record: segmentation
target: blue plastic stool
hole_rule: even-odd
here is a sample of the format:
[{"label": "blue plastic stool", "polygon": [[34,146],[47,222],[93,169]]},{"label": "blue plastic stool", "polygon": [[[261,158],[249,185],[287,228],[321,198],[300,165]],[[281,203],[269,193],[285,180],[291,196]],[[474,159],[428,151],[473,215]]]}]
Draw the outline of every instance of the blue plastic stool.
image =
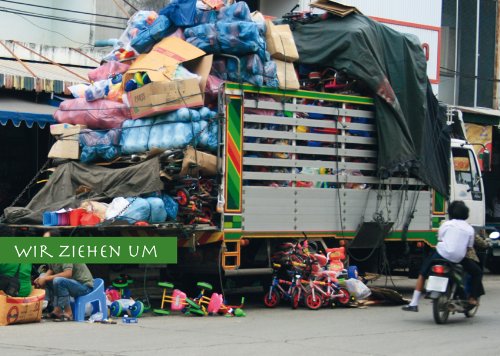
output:
[{"label": "blue plastic stool", "polygon": [[85,307],[87,303],[91,303],[93,308],[92,313],[93,314],[99,311],[103,314],[103,320],[108,319],[108,310],[106,302],[106,297],[104,287],[104,281],[100,278],[95,278],[93,284],[94,282],[93,290],[89,293],[85,295],[81,296],[75,298],[75,302],[72,304],[73,316],[75,321],[85,321]]}]

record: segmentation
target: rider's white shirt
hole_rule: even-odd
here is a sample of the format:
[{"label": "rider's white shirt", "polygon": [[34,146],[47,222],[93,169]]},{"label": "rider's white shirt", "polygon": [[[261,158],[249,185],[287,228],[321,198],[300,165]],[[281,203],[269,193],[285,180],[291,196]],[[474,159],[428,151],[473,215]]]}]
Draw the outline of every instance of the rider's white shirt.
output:
[{"label": "rider's white shirt", "polygon": [[468,247],[473,247],[474,241],[474,230],[470,224],[463,220],[452,219],[442,224],[438,232],[438,243],[436,247],[437,252],[444,258],[452,262],[457,263],[461,261],[465,256]]}]

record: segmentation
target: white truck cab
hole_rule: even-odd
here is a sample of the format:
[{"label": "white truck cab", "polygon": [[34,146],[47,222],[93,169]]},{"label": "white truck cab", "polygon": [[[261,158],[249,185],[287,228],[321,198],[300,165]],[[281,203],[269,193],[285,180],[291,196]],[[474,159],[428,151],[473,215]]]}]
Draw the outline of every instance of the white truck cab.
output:
[{"label": "white truck cab", "polygon": [[451,165],[450,188],[450,201],[459,200],[463,200],[470,209],[468,222],[472,225],[478,227],[483,227],[485,224],[485,198],[483,182],[477,158],[472,145],[463,140],[456,139],[452,139],[451,146]]}]

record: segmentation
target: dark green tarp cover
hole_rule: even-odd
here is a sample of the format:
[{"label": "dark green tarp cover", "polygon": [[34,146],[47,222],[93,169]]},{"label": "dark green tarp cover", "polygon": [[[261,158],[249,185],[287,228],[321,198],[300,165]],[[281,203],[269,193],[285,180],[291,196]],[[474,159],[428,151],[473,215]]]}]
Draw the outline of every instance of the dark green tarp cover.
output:
[{"label": "dark green tarp cover", "polygon": [[353,14],[343,18],[336,17],[304,23],[296,22],[291,26],[299,54],[299,63],[331,67],[365,83],[374,94],[378,141],[378,166],[380,176],[387,177],[396,173],[411,174],[417,177],[444,195],[448,197],[449,183],[449,171],[450,139],[446,126],[446,113],[438,104],[426,74],[426,60],[418,39],[414,36],[398,32],[363,15]]},{"label": "dark green tarp cover", "polygon": [[[158,156],[141,163],[123,168],[114,169],[95,165],[89,165],[73,161],[57,167],[46,184],[35,196],[25,208],[19,207],[12,207],[4,209],[5,222],[19,224],[42,224],[43,212],[48,211],[55,211],[65,208],[77,208],[85,200],[101,201],[119,197],[131,197],[162,190],[163,184],[160,178],[160,166]],[[85,186],[91,189],[90,193],[75,195],[75,191],[81,186]]]}]

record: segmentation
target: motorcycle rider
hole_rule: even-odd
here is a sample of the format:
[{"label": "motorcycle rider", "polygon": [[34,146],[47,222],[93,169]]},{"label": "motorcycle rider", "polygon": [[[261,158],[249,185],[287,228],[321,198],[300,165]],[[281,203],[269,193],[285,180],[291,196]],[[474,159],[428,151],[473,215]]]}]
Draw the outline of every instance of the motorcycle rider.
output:
[{"label": "motorcycle rider", "polygon": [[463,267],[471,276],[471,290],[469,302],[472,306],[478,303],[477,298],[484,293],[482,287],[482,272],[480,266],[472,260],[465,258],[468,248],[473,248],[475,235],[472,226],[465,221],[469,215],[469,210],[463,201],[453,201],[448,208],[449,220],[442,224],[438,232],[438,243],[436,247],[436,251],[424,261],[419,274],[414,292],[410,303],[401,308],[406,311],[418,312],[418,303],[424,287],[425,279],[428,277],[431,266],[434,259],[444,259],[454,263],[462,263]]}]

